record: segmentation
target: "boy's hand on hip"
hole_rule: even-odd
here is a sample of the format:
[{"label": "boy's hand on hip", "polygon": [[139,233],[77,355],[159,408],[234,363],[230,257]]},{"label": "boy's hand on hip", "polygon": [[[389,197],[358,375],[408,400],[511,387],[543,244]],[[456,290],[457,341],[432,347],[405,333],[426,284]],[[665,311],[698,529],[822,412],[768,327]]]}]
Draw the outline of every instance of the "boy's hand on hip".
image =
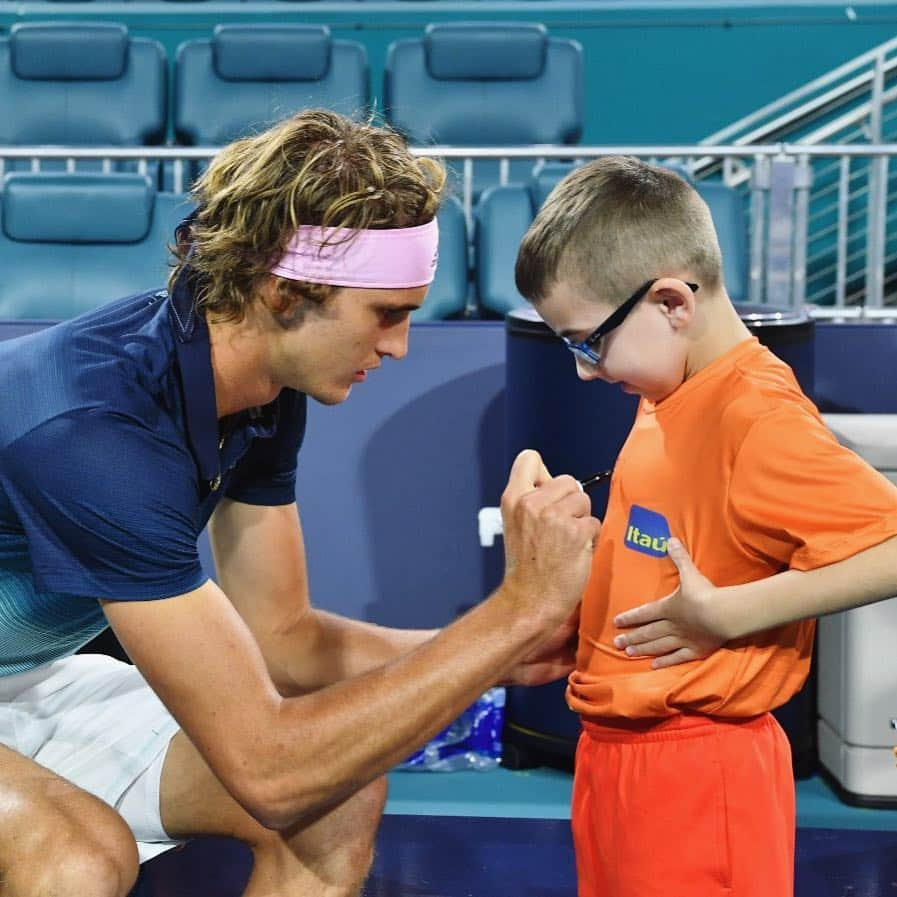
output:
[{"label": "boy's hand on hip", "polygon": [[614,638],[614,646],[626,652],[630,657],[656,656],[651,668],[657,669],[707,657],[727,640],[719,613],[719,591],[694,565],[688,553],[679,540],[669,539],[668,554],[679,572],[680,584],[670,595],[619,614],[614,619],[615,626],[630,630]]}]

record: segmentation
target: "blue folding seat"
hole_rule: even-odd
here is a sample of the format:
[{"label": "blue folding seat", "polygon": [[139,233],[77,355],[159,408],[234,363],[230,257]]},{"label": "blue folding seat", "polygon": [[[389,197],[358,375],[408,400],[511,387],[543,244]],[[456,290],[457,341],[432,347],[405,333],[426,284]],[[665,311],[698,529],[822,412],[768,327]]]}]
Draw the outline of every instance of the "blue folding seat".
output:
[{"label": "blue folding seat", "polygon": [[[477,224],[475,242],[475,286],[480,309],[484,314],[501,315],[526,303],[515,287],[514,270],[519,244],[539,209],[553,188],[573,166],[566,164],[548,164],[537,168],[528,183],[490,187],[484,192],[477,207]],[[745,302],[748,295],[748,242],[746,212],[743,199],[734,189],[720,182],[695,182],[694,187],[708,205],[718,235],[723,257],[723,275],[728,294],[734,302]]]},{"label": "blue folding seat", "polygon": [[[164,50],[157,41],[129,36],[125,25],[109,23],[77,23],[35,22],[14,24],[8,37],[0,38],[0,145],[15,146],[111,146],[118,147],[159,145],[164,140],[166,123],[166,63]],[[42,171],[65,168],[65,160],[41,163]],[[98,169],[103,163],[82,161],[75,166],[80,170]],[[7,162],[6,169],[31,168],[29,161]],[[112,165],[117,169],[134,166]]]},{"label": "blue folding seat", "polygon": [[[430,24],[422,37],[396,41],[388,47],[384,80],[384,103],[387,120],[414,143],[479,147],[545,144],[575,144],[580,140],[584,121],[584,81],[582,48],[576,41],[549,37],[543,25],[532,23],[470,23]],[[474,193],[489,184],[499,183],[499,163],[480,161],[474,168]],[[510,180],[524,180],[533,166],[533,160],[514,161],[509,165]]]},{"label": "blue folding seat", "polygon": [[65,319],[131,293],[164,286],[168,275],[168,246],[173,240],[174,228],[188,210],[186,197],[158,193],[148,176],[124,173],[34,173],[16,172],[5,175],[0,194],[0,271],[0,319]]},{"label": "blue folding seat", "polygon": [[468,254],[469,249],[465,216],[460,203],[453,195],[444,200],[438,214],[439,232],[439,259],[436,276],[429,289],[423,306],[411,315],[413,322],[429,321],[461,316],[466,309],[469,277]]},{"label": "blue folding seat", "polygon": [[482,316],[502,315],[527,303],[516,288],[514,273],[518,246],[542,202],[536,198],[536,185],[532,183],[500,185],[487,188],[481,195],[476,214],[474,264],[474,282],[478,306]]},{"label": "blue folding seat", "polygon": [[220,146],[306,108],[321,107],[348,114],[365,111],[369,103],[369,81],[367,52],[361,43],[332,38],[328,27],[287,24],[217,25],[212,37],[187,41],[179,46],[175,62],[174,123],[176,141],[182,145]]}]

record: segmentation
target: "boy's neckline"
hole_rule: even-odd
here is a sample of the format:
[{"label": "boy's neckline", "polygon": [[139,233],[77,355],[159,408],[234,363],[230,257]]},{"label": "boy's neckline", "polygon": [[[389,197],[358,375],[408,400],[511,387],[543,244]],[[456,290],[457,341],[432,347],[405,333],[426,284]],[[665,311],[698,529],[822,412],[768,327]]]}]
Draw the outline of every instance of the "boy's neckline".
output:
[{"label": "boy's neckline", "polygon": [[651,414],[668,410],[677,406],[705,384],[727,373],[745,356],[763,347],[756,336],[752,335],[740,341],[707,364],[687,379],[668,396],[656,403],[642,397],[641,406],[645,412]]}]

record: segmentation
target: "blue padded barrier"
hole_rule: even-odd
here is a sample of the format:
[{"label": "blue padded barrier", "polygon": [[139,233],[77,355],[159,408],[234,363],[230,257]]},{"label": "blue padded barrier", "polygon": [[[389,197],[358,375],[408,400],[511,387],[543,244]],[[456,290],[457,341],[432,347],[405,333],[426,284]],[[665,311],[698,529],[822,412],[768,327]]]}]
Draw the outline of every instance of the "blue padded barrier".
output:
[{"label": "blue padded barrier", "polygon": [[366,109],[369,102],[369,76],[366,49],[358,42],[332,39],[329,27],[286,24],[219,25],[210,39],[189,40],[178,47],[175,66],[174,119],[176,141],[183,145],[222,145],[308,107],[324,107],[349,115]]},{"label": "blue padded barrier", "polygon": [[[564,163],[550,163],[536,166],[528,183],[492,187],[484,191],[476,208],[477,224],[475,239],[475,283],[479,307],[485,314],[503,314],[526,303],[515,287],[514,272],[518,246],[538,210],[553,188],[574,166]],[[693,184],[708,206],[718,235],[723,257],[723,276],[729,295],[734,302],[744,302],[748,299],[749,256],[746,212],[743,198],[733,189],[720,182],[705,181]]]},{"label": "blue padded barrier", "polygon": [[[538,144],[575,144],[580,140],[584,123],[584,85],[582,47],[575,41],[550,37],[542,24],[513,22],[499,23],[463,22],[430,24],[422,37],[395,41],[388,47],[384,78],[384,106],[388,121],[415,143],[473,146],[508,146]],[[498,162],[484,161],[474,165],[474,193],[499,181]],[[510,180],[527,176],[533,164],[529,160],[510,163]]]},{"label": "blue padded barrier", "polygon": [[467,227],[463,210],[458,199],[450,195],[443,203],[438,214],[439,232],[439,260],[436,277],[430,287],[424,305],[410,316],[414,322],[439,320],[463,314],[466,306],[469,280]]},{"label": "blue padded barrier", "polygon": [[[131,37],[124,25],[109,23],[30,22],[12,25],[9,36],[0,38],[0,107],[5,113],[0,119],[0,145],[136,146],[161,144],[166,128],[166,58],[161,44],[153,40]],[[7,169],[31,168],[28,159],[7,162]],[[97,169],[101,162],[88,160],[78,163],[78,170]],[[64,167],[64,160],[42,162],[43,171]],[[131,163],[112,166],[121,169]]]},{"label": "blue padded barrier", "polygon": [[158,193],[149,177],[135,174],[15,173],[5,175],[0,198],[0,267],[7,275],[0,280],[0,317],[12,319],[65,319],[125,295],[164,285],[167,278],[166,245],[173,240],[173,229],[187,211],[186,197]]}]

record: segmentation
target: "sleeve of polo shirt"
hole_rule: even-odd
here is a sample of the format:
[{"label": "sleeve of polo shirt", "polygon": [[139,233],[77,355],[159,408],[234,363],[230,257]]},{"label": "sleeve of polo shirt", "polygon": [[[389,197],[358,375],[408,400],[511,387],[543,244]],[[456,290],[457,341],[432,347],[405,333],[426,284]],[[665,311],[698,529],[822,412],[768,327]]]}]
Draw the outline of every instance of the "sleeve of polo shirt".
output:
[{"label": "sleeve of polo shirt", "polygon": [[194,461],[185,447],[126,416],[88,411],[54,418],[29,432],[5,449],[2,466],[3,486],[25,530],[37,589],[96,599],[145,600],[169,597],[193,590],[206,581],[196,546],[198,491]]},{"label": "sleeve of polo shirt", "polygon": [[731,523],[742,544],[751,551],[793,569],[808,570],[840,561],[897,535],[897,487],[857,455],[841,445],[824,423],[808,408],[789,404],[755,421],[739,450],[730,486]]},{"label": "sleeve of polo shirt", "polygon": [[284,389],[278,397],[278,420],[276,433],[271,438],[256,438],[236,467],[226,490],[227,497],[248,504],[269,506],[286,505],[295,501],[297,459],[305,434],[307,406],[307,396],[290,389]]}]

